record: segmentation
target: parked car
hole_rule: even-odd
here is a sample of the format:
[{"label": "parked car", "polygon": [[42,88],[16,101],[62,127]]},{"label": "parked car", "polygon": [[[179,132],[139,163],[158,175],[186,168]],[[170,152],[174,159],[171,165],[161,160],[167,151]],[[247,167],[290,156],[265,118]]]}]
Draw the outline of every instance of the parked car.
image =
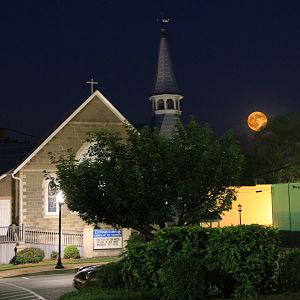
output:
[{"label": "parked car", "polygon": [[102,265],[91,265],[93,266],[88,266],[79,268],[74,277],[73,282],[73,286],[77,289],[79,289],[87,285],[96,281],[96,274],[97,270],[101,269]]}]

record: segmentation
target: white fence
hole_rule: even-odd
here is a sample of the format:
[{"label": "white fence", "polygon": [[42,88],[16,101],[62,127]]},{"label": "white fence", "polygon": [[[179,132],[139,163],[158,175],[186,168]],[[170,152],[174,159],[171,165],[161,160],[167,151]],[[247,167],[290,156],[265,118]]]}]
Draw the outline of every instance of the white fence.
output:
[{"label": "white fence", "polygon": [[[57,230],[39,229],[34,229],[28,228],[24,226],[11,226],[7,227],[0,227],[0,263],[9,263],[14,256],[15,255],[14,250],[18,243],[23,243],[25,247],[36,247],[44,250],[45,254],[45,258],[50,258],[52,251],[58,251],[59,238],[59,234]],[[83,255],[83,232],[67,231],[62,231],[61,241],[62,249],[62,253],[67,245],[73,245],[77,246],[81,256]]]}]

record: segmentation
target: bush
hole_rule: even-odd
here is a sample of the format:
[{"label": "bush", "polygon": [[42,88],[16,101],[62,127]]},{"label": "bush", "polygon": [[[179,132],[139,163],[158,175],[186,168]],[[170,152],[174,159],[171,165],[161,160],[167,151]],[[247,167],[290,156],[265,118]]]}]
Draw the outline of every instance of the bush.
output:
[{"label": "bush", "polygon": [[171,227],[163,229],[158,231],[153,241],[157,246],[161,248],[161,254],[164,256],[163,259],[170,256],[177,255],[185,255],[198,257],[202,255],[205,250],[207,242],[211,229],[209,228],[204,228],[197,226],[185,226],[183,227]]},{"label": "bush", "polygon": [[45,255],[44,251],[38,248],[26,248],[16,253],[16,261],[15,259],[16,264],[33,263],[37,263],[43,260],[45,256]]},{"label": "bush", "polygon": [[141,290],[139,289],[149,290],[157,286],[158,278],[157,272],[161,265],[158,261],[160,256],[155,249],[152,242],[144,242],[137,240],[129,240],[127,246],[127,250],[123,269],[125,285],[128,289],[133,290]]},{"label": "bush", "polygon": [[228,296],[233,295],[240,298],[252,296],[259,292],[270,291],[275,286],[277,278],[273,278],[277,271],[278,251],[278,246],[279,242],[278,233],[274,228],[257,225],[243,225],[241,226],[218,228],[213,230],[207,244],[206,255],[204,259],[205,266],[208,270],[208,274],[211,285],[216,287],[222,292],[223,296]]},{"label": "bush", "polygon": [[122,272],[123,264],[122,262],[114,262],[106,265],[103,265],[97,272],[96,276],[97,280],[96,283],[97,287],[102,288],[113,288],[111,289],[118,288],[123,288],[124,286],[123,276]]},{"label": "bush", "polygon": [[290,249],[282,253],[280,258],[279,265],[279,282],[281,289],[291,290],[292,291],[296,291],[300,289],[300,271],[299,273],[300,267],[300,249]]},{"label": "bush", "polygon": [[170,259],[165,262],[162,267],[160,274],[160,282],[161,280],[163,294],[162,299],[169,300],[177,299],[178,300],[191,300],[204,299],[205,295],[205,286],[204,273],[202,265],[202,261],[198,258],[182,256],[178,256]]},{"label": "bush", "polygon": [[205,246],[209,237],[210,229],[204,229],[198,226],[190,227],[170,227],[158,231],[153,240],[149,242],[145,242],[137,236],[135,236],[128,241],[125,259],[124,270],[126,287],[133,290],[144,289],[149,290],[153,288],[160,288],[159,278],[158,272],[165,261],[172,256],[180,255],[193,256],[198,257],[202,256],[205,250]]},{"label": "bush", "polygon": [[65,247],[64,254],[64,258],[68,258],[67,259],[71,258],[76,259],[80,258],[80,254],[78,248],[74,245],[68,245]]},{"label": "bush", "polygon": [[207,286],[207,296],[217,296],[226,297],[233,296],[241,298],[255,295],[260,292],[270,292],[277,288],[278,260],[278,246],[279,242],[278,233],[274,228],[257,225],[243,225],[232,227],[221,228],[181,227],[172,227],[158,231],[153,240],[149,242],[144,242],[135,238],[128,242],[124,266],[125,283],[126,287],[132,290],[150,290],[154,288],[162,288],[159,278],[159,271],[167,259],[171,259],[179,255],[201,258],[203,266],[205,270]]},{"label": "bush", "polygon": [[50,255],[50,257],[53,261],[54,260],[58,258],[58,252],[56,251],[52,251]]}]

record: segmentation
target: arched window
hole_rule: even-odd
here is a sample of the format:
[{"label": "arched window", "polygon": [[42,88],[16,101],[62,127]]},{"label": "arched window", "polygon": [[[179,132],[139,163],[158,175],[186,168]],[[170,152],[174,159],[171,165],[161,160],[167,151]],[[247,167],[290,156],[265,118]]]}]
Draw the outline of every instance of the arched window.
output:
[{"label": "arched window", "polygon": [[59,191],[59,190],[53,181],[49,179],[45,179],[44,185],[45,203],[45,214],[48,215],[58,215],[58,210],[57,195]]},{"label": "arched window", "polygon": [[164,110],[165,109],[164,106],[164,102],[161,98],[160,100],[159,98],[158,103],[157,109],[160,110]]},{"label": "arched window", "polygon": [[174,101],[172,99],[168,99],[167,102],[167,109],[174,109]]}]

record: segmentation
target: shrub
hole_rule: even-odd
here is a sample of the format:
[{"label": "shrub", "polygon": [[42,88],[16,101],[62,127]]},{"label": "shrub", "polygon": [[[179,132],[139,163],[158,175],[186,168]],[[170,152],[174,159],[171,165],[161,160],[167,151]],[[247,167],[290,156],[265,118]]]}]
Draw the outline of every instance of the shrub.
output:
[{"label": "shrub", "polygon": [[123,269],[125,285],[128,289],[135,290],[143,289],[149,290],[156,286],[158,281],[157,278],[157,272],[160,266],[158,261],[160,256],[155,249],[152,242],[144,242],[136,240],[129,240],[127,245],[127,249],[126,256]]},{"label": "shrub", "polygon": [[33,263],[37,263],[43,260],[45,256],[45,255],[44,251],[38,248],[26,248],[16,253],[16,264]]},{"label": "shrub", "polygon": [[257,225],[243,225],[233,227],[217,228],[212,231],[208,240],[206,254],[204,261],[208,274],[211,285],[220,288],[224,296],[233,295],[240,298],[252,296],[258,292],[270,291],[274,286],[276,279],[274,276],[277,270],[278,252],[278,246],[279,242],[278,233],[274,228]]},{"label": "shrub", "polygon": [[50,257],[53,261],[54,260],[58,258],[58,252],[56,251],[52,251],[50,255]]},{"label": "shrub", "polygon": [[180,255],[192,257],[200,257],[205,269],[207,285],[207,296],[217,296],[226,297],[233,296],[241,298],[255,295],[256,293],[273,291],[277,286],[278,262],[278,246],[279,242],[278,233],[274,228],[257,225],[243,225],[234,227],[218,228],[182,227],[172,227],[158,231],[153,240],[147,243],[136,239],[128,243],[125,259],[124,270],[126,287],[133,290],[144,289],[149,290],[162,287],[159,278],[159,271],[167,259]]},{"label": "shrub", "polygon": [[209,228],[204,228],[197,226],[186,226],[182,227],[171,227],[163,229],[158,231],[153,241],[153,242],[162,249],[161,253],[164,259],[167,257],[175,255],[185,255],[198,257],[202,255],[205,250],[207,242],[211,229]]},{"label": "shrub", "polygon": [[280,258],[279,265],[279,283],[281,288],[293,291],[299,290],[300,288],[300,272],[299,274],[300,266],[300,249],[289,249],[282,253]]},{"label": "shrub", "polygon": [[178,256],[170,259],[165,262],[162,266],[160,274],[160,282],[161,280],[163,294],[162,299],[169,300],[175,299],[180,300],[189,300],[204,299],[205,295],[205,286],[204,273],[202,265],[202,261],[198,258],[182,256]]},{"label": "shrub", "polygon": [[165,261],[170,257],[175,256],[180,254],[184,255],[197,257],[202,256],[210,233],[210,229],[204,229],[198,226],[190,227],[170,227],[158,231],[153,240],[149,242],[144,242],[140,237],[134,237],[128,241],[125,259],[124,270],[126,287],[135,290],[141,289],[151,290],[149,289],[160,287],[158,272]]},{"label": "shrub", "polygon": [[69,258],[67,259],[71,258],[75,259],[80,258],[80,254],[78,248],[74,245],[68,245],[65,247],[64,254],[64,258]]},{"label": "shrub", "polygon": [[97,272],[96,276],[97,280],[96,283],[97,287],[104,288],[123,288],[124,286],[123,276],[122,272],[123,264],[122,262],[115,262],[104,265]]}]

